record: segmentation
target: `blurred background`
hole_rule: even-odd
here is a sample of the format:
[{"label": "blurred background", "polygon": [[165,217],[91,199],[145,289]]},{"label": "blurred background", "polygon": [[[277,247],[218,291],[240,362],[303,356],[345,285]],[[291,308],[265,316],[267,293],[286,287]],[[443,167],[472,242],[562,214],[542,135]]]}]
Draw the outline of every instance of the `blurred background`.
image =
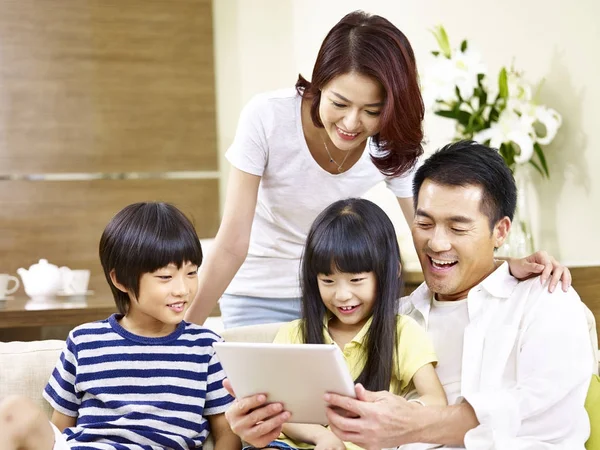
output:
[{"label": "blurred background", "polygon": [[[547,250],[569,266],[600,266],[600,239],[596,238],[600,212],[600,177],[593,175],[600,167],[600,119],[594,108],[600,104],[599,2],[592,0],[565,2],[557,0],[461,0],[397,1],[371,0],[0,0],[0,273],[13,274],[43,258],[59,266],[91,270],[89,288],[103,296],[109,292],[98,261],[97,244],[104,226],[120,208],[135,201],[158,200],[173,202],[193,219],[201,239],[212,239],[218,228],[229,167],[223,156],[232,141],[242,106],[256,93],[293,86],[299,73],[310,79],[314,61],[325,34],[346,13],[358,9],[385,16],[405,33],[414,47],[420,72],[424,71],[437,44],[430,30],[441,23],[455,46],[466,38],[482,55],[492,74],[513,63],[533,85],[543,80],[539,94],[540,101],[560,112],[564,122],[556,138],[545,150],[550,172],[549,181],[532,172],[530,191],[535,247]],[[407,268],[419,269],[408,230],[392,196],[381,185],[367,195],[385,208],[395,222]],[[453,122],[428,114],[425,123],[427,153],[448,142],[453,136]]]}]

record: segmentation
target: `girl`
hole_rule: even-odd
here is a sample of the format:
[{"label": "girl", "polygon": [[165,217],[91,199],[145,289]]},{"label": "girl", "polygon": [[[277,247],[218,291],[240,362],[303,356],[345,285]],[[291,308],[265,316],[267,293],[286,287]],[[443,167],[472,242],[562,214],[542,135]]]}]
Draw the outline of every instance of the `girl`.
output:
[{"label": "girl", "polygon": [[[385,213],[372,202],[362,199],[349,199],[336,202],[318,216],[308,235],[301,268],[302,302],[302,319],[283,325],[273,342],[282,343],[305,343],[336,344],[341,348],[355,382],[372,391],[388,390],[398,395],[407,395],[414,387],[419,395],[418,403],[446,405],[446,396],[432,365],[438,361],[425,331],[409,317],[397,315],[399,293],[401,289],[400,258],[394,227]],[[272,448],[359,449],[355,444],[344,443],[327,428],[319,425],[285,424],[280,438],[268,445]]]},{"label": "girl", "polygon": [[[202,324],[219,300],[224,326],[231,327],[297,319],[300,315],[299,261],[309,227],[319,212],[338,199],[362,196],[371,188],[382,181],[393,191],[409,224],[413,218],[411,169],[422,152],[422,124],[424,112],[413,51],[406,36],[385,18],[356,11],[345,16],[327,35],[318,54],[310,82],[300,75],[294,89],[267,93],[255,97],[242,112],[234,141],[225,155],[232,165],[223,217],[213,248],[201,272],[197,299],[189,309],[186,320]],[[510,268],[517,277],[526,277],[540,268],[518,260]],[[554,286],[563,272],[560,267],[553,276]],[[538,262],[551,266],[547,258],[539,255]]]}]

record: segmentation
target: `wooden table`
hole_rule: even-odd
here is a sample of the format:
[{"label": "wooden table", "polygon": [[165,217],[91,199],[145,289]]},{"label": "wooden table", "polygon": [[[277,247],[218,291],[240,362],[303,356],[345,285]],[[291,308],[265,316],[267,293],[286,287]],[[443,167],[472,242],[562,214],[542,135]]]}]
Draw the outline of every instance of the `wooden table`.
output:
[{"label": "wooden table", "polygon": [[34,300],[24,296],[0,301],[0,329],[70,325],[74,326],[87,322],[104,319],[117,311],[113,298],[109,296],[101,296],[87,295],[58,297],[42,300]]}]

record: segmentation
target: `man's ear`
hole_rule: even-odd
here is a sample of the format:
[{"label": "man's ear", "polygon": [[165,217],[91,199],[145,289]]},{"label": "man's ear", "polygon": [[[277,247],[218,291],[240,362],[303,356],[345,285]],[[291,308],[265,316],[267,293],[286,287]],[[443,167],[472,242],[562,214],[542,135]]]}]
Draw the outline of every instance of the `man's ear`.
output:
[{"label": "man's ear", "polygon": [[501,247],[505,241],[511,228],[512,224],[510,219],[506,216],[497,222],[495,226],[493,231],[494,247],[497,248]]},{"label": "man's ear", "polygon": [[399,262],[398,269],[398,277],[401,278],[402,276],[402,266],[401,262]]},{"label": "man's ear", "polygon": [[116,279],[115,269],[112,269],[109,274],[110,276],[111,281],[116,288],[125,293],[128,293],[128,291],[125,287],[125,286],[118,282],[117,277]]}]

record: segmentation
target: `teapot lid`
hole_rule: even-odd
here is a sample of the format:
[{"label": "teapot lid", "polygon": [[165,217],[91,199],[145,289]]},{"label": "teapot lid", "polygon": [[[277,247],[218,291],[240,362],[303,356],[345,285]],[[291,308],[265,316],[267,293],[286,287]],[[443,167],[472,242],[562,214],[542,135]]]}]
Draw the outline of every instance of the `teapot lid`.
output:
[{"label": "teapot lid", "polygon": [[29,271],[37,272],[40,271],[45,271],[52,270],[50,271],[58,270],[57,266],[53,264],[50,264],[47,259],[40,259],[39,262],[34,264],[30,266]]}]

